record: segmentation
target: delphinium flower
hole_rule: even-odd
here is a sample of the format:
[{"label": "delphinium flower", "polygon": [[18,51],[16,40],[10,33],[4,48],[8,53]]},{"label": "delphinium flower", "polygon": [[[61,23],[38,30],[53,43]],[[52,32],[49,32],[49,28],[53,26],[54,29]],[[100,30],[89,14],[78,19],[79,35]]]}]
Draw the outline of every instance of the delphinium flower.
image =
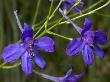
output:
[{"label": "delphinium flower", "polygon": [[18,18],[16,11],[14,11],[14,13],[16,17],[18,24],[19,27],[22,33],[21,38],[21,42],[19,43],[11,44],[9,45],[5,48],[4,49],[2,53],[2,56],[5,62],[7,62],[12,63],[16,61],[20,58],[21,58],[21,63],[22,69],[25,73],[27,75],[31,74],[33,70],[33,64],[32,59],[34,60],[37,65],[41,68],[44,68],[46,64],[46,63],[43,58],[42,58],[38,52],[40,50],[47,52],[54,52],[55,48],[54,50],[54,42],[51,38],[46,36],[36,39],[33,38],[33,34],[34,36],[33,31],[31,26],[30,26],[26,23],[24,23],[24,27],[23,29]]},{"label": "delphinium flower", "polygon": [[80,37],[78,38],[74,38],[68,45],[66,51],[67,55],[71,56],[78,55],[82,49],[82,53],[83,59],[86,65],[90,65],[92,64],[94,59],[94,54],[92,53],[96,53],[97,56],[102,59],[104,57],[104,53],[99,47],[99,45],[105,45],[107,42],[107,38],[106,34],[102,31],[101,30],[91,31],[90,29],[92,25],[92,24],[91,20],[90,20],[86,18],[84,24],[83,29],[82,29],[79,27],[72,21],[71,20],[68,16],[65,15],[61,9],[59,9],[62,14],[65,18],[71,22],[71,23],[79,33],[80,35]]},{"label": "delphinium flower", "polygon": [[73,68],[69,69],[65,75],[66,76],[60,77],[52,76],[42,73],[38,72],[34,70],[34,74],[35,73],[40,76],[49,80],[56,82],[78,82],[78,79],[82,77],[83,75],[84,77],[84,73],[76,74],[78,75],[74,75],[70,74],[72,73],[72,69]]},{"label": "delphinium flower", "polygon": [[[68,10],[68,9],[72,7],[78,0],[63,0],[61,7],[61,8],[65,14]],[[77,6],[73,8],[73,11],[79,13],[80,15],[81,11],[80,8],[84,6],[84,3],[81,1]],[[54,1],[59,1],[61,0],[52,0]],[[51,1],[53,1],[51,0],[49,0]]]}]

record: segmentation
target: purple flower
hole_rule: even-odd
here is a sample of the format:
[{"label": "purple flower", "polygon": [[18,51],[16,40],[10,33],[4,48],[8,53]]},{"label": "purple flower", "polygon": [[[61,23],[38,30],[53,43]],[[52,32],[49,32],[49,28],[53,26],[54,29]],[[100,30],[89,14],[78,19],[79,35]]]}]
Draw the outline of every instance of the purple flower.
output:
[{"label": "purple flower", "polygon": [[82,51],[83,59],[86,65],[89,65],[93,63],[94,57],[93,53],[97,53],[96,54],[99,58],[103,58],[104,56],[104,52],[100,49],[98,45],[105,45],[107,42],[107,38],[106,34],[102,31],[99,30],[95,31],[91,31],[90,29],[92,25],[92,22],[88,19],[86,18],[85,20],[83,29],[82,29],[79,27],[64,14],[62,10],[61,12],[61,8],[60,11],[65,18],[68,19],[75,28],[79,33],[81,36],[82,37],[76,38],[75,38],[71,41],[67,47],[66,51],[67,55],[71,56],[78,55],[82,49]]},{"label": "purple flower", "polygon": [[[62,3],[61,8],[65,14],[68,10],[68,9],[72,7],[78,0],[64,0]],[[79,13],[80,15],[81,12],[79,8],[83,7],[84,3],[81,1],[77,6],[73,8],[73,11]],[[61,1],[59,0],[54,0],[55,1]],[[51,0],[49,0],[51,1],[53,1]]]},{"label": "purple flower", "polygon": [[56,82],[78,82],[78,79],[82,77],[83,75],[84,77],[84,73],[82,73],[75,75],[71,75],[72,71],[72,68],[68,70],[65,76],[61,77],[58,77],[52,76],[38,72],[34,70],[34,74],[35,73],[40,76],[49,80]]},{"label": "purple flower", "polygon": [[6,47],[3,51],[2,56],[5,62],[7,62],[12,63],[16,61],[20,58],[21,58],[21,63],[22,69],[25,73],[27,75],[31,74],[33,70],[33,64],[32,59],[34,60],[37,65],[41,68],[44,68],[46,64],[46,63],[43,58],[42,58],[38,52],[40,50],[47,52],[54,52],[54,42],[51,38],[46,36],[36,39],[33,38],[34,33],[33,32],[32,27],[25,23],[24,24],[24,29],[21,28],[19,24],[20,24],[19,20],[18,20],[16,12],[15,13],[16,17],[18,22],[18,24],[22,32],[21,38],[21,42],[19,43],[11,44]]}]

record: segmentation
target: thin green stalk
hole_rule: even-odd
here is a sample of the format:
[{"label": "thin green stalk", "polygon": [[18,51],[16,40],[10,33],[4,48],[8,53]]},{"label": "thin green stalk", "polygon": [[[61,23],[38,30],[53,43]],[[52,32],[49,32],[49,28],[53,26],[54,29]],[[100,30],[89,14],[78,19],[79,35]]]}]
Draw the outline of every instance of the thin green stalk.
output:
[{"label": "thin green stalk", "polygon": [[75,7],[82,1],[80,0],[78,0],[68,11],[66,14],[67,14]]},{"label": "thin green stalk", "polygon": [[105,17],[110,18],[110,15],[105,14],[97,12],[95,12],[95,14]]},{"label": "thin green stalk", "polygon": [[1,68],[7,64],[7,62],[5,62],[1,64],[0,67]]},{"label": "thin green stalk", "polygon": [[38,2],[36,6],[36,9],[35,14],[33,20],[32,25],[34,25],[37,19],[39,7],[40,7],[41,0],[38,0]]},{"label": "thin green stalk", "polygon": [[[41,31],[44,26],[47,28],[48,24],[48,22],[52,17],[51,18],[52,14],[48,20],[47,18],[47,20],[44,24],[46,23],[46,25],[42,25],[41,27],[34,36],[34,37]],[[79,1],[77,2],[71,7],[67,13],[67,14],[76,6],[81,2],[81,0],[77,0]],[[56,9],[57,11],[60,6],[62,1],[60,1],[54,12],[52,13],[53,15],[56,11]],[[60,20],[61,22],[63,20],[63,16]],[[51,6],[50,9],[52,9]],[[53,3],[53,0],[52,1]],[[52,4],[51,3],[51,5],[52,5]],[[49,16],[49,15],[48,14],[48,16]]]},{"label": "thin green stalk", "polygon": [[[110,0],[108,2],[101,6],[87,13],[81,15],[74,18],[71,19],[74,20],[75,20],[88,15],[92,14],[101,9],[105,7],[110,4]],[[65,23],[69,24],[71,22],[67,21],[65,21],[58,24],[60,25]]]},{"label": "thin green stalk", "polygon": [[18,67],[21,63],[20,61],[10,66],[5,66],[5,65],[1,67],[0,68],[5,69],[10,69]]},{"label": "thin green stalk", "polygon": [[[42,36],[48,31],[49,31],[55,27],[62,21],[64,17],[63,17],[59,19],[56,24],[55,24],[51,27],[48,29],[43,31],[37,38],[41,37]],[[80,0],[77,0],[79,1],[75,3],[72,7],[73,8],[79,4],[80,2]],[[71,11],[71,7],[70,10],[65,14],[67,14]],[[35,33],[35,35],[34,38],[36,35]],[[75,5],[75,6],[74,7],[74,5]]]},{"label": "thin green stalk", "polygon": [[34,36],[34,37],[37,36],[38,33],[43,29],[44,25],[44,23],[36,33]]},{"label": "thin green stalk", "polygon": [[64,0],[60,0],[59,4],[58,5],[55,9],[51,16],[50,15],[49,20],[51,20],[54,15],[59,8],[63,1]]},{"label": "thin green stalk", "polygon": [[[101,0],[97,2],[87,8],[83,10],[82,11],[82,12],[86,12],[86,11],[91,9],[98,5],[103,1],[105,0]],[[78,15],[76,12],[74,15],[70,15],[69,17],[72,17]],[[49,24],[50,25],[56,22],[55,20],[54,22]],[[59,20],[59,19],[58,18],[58,20]]]},{"label": "thin green stalk", "polygon": [[90,6],[81,12],[83,12],[89,10],[98,5],[105,0],[99,0],[99,1]]},{"label": "thin green stalk", "polygon": [[48,16],[46,17],[47,19],[45,22],[40,28],[34,36],[34,37],[43,29],[44,25],[46,30],[47,29],[49,18],[50,15],[52,10],[53,4],[53,0],[52,1],[52,2],[50,7]]},{"label": "thin green stalk", "polygon": [[[48,20],[50,20],[54,15],[59,8],[63,0],[60,1],[58,5],[53,12],[51,16],[50,15],[50,11],[52,10],[53,2],[53,0],[52,0],[49,12],[49,14],[46,18],[48,18]],[[43,25],[40,27],[44,26],[46,25]],[[48,16],[50,16],[49,19]],[[46,20],[46,22],[44,24],[48,21]],[[35,26],[37,25],[32,25]]]},{"label": "thin green stalk", "polygon": [[[105,0],[101,0],[95,3],[83,10],[82,9],[82,13],[88,11],[86,10],[90,10],[98,5]],[[68,17],[73,17],[79,14],[77,13],[71,15]]]},{"label": "thin green stalk", "polygon": [[[95,3],[83,10],[82,11],[82,12],[86,12],[86,11],[91,9],[95,7],[100,4],[100,3],[104,1],[105,0],[101,0]],[[68,17],[73,17],[79,14],[76,13],[71,15]],[[48,24],[51,25],[55,23],[55,22],[59,20],[58,18],[57,20],[50,23]],[[32,27],[36,27],[40,25],[41,23],[37,24],[36,24]]]},{"label": "thin green stalk", "polygon": [[38,27],[38,29],[40,25],[43,24],[46,20],[46,18],[45,18],[38,23],[32,26],[33,28]]},{"label": "thin green stalk", "polygon": [[42,36],[52,29],[60,23],[63,19],[63,17],[59,20],[57,20],[59,21],[47,30],[44,30],[37,38],[41,37]]},{"label": "thin green stalk", "polygon": [[45,25],[45,31],[47,28],[48,24],[50,15],[52,11],[53,4],[53,0],[52,0],[51,5],[49,10],[49,14],[48,14],[46,22],[44,23]]},{"label": "thin green stalk", "polygon": [[56,33],[49,31],[47,33],[52,35],[60,37],[68,40],[72,40],[72,38],[69,38]]}]

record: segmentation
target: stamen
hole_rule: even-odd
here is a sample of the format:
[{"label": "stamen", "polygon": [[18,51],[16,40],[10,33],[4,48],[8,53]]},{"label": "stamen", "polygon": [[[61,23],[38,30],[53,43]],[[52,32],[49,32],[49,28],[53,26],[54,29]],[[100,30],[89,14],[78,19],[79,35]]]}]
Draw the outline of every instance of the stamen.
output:
[{"label": "stamen", "polygon": [[21,32],[23,32],[23,29],[18,17],[17,13],[17,9],[15,12],[14,10],[14,14],[16,18],[18,25],[19,29],[20,27]]}]

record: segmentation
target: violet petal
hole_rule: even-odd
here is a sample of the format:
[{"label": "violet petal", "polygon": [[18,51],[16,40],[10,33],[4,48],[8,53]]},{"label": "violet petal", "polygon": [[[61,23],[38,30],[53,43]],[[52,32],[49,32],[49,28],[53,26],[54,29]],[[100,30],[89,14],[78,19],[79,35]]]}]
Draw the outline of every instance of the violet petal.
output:
[{"label": "violet petal", "polygon": [[2,56],[5,62],[9,62],[12,63],[16,61],[18,59],[19,59],[20,56],[23,55],[24,51],[25,53],[25,48],[22,47],[21,44],[12,44],[8,45],[4,50],[3,49]]}]

